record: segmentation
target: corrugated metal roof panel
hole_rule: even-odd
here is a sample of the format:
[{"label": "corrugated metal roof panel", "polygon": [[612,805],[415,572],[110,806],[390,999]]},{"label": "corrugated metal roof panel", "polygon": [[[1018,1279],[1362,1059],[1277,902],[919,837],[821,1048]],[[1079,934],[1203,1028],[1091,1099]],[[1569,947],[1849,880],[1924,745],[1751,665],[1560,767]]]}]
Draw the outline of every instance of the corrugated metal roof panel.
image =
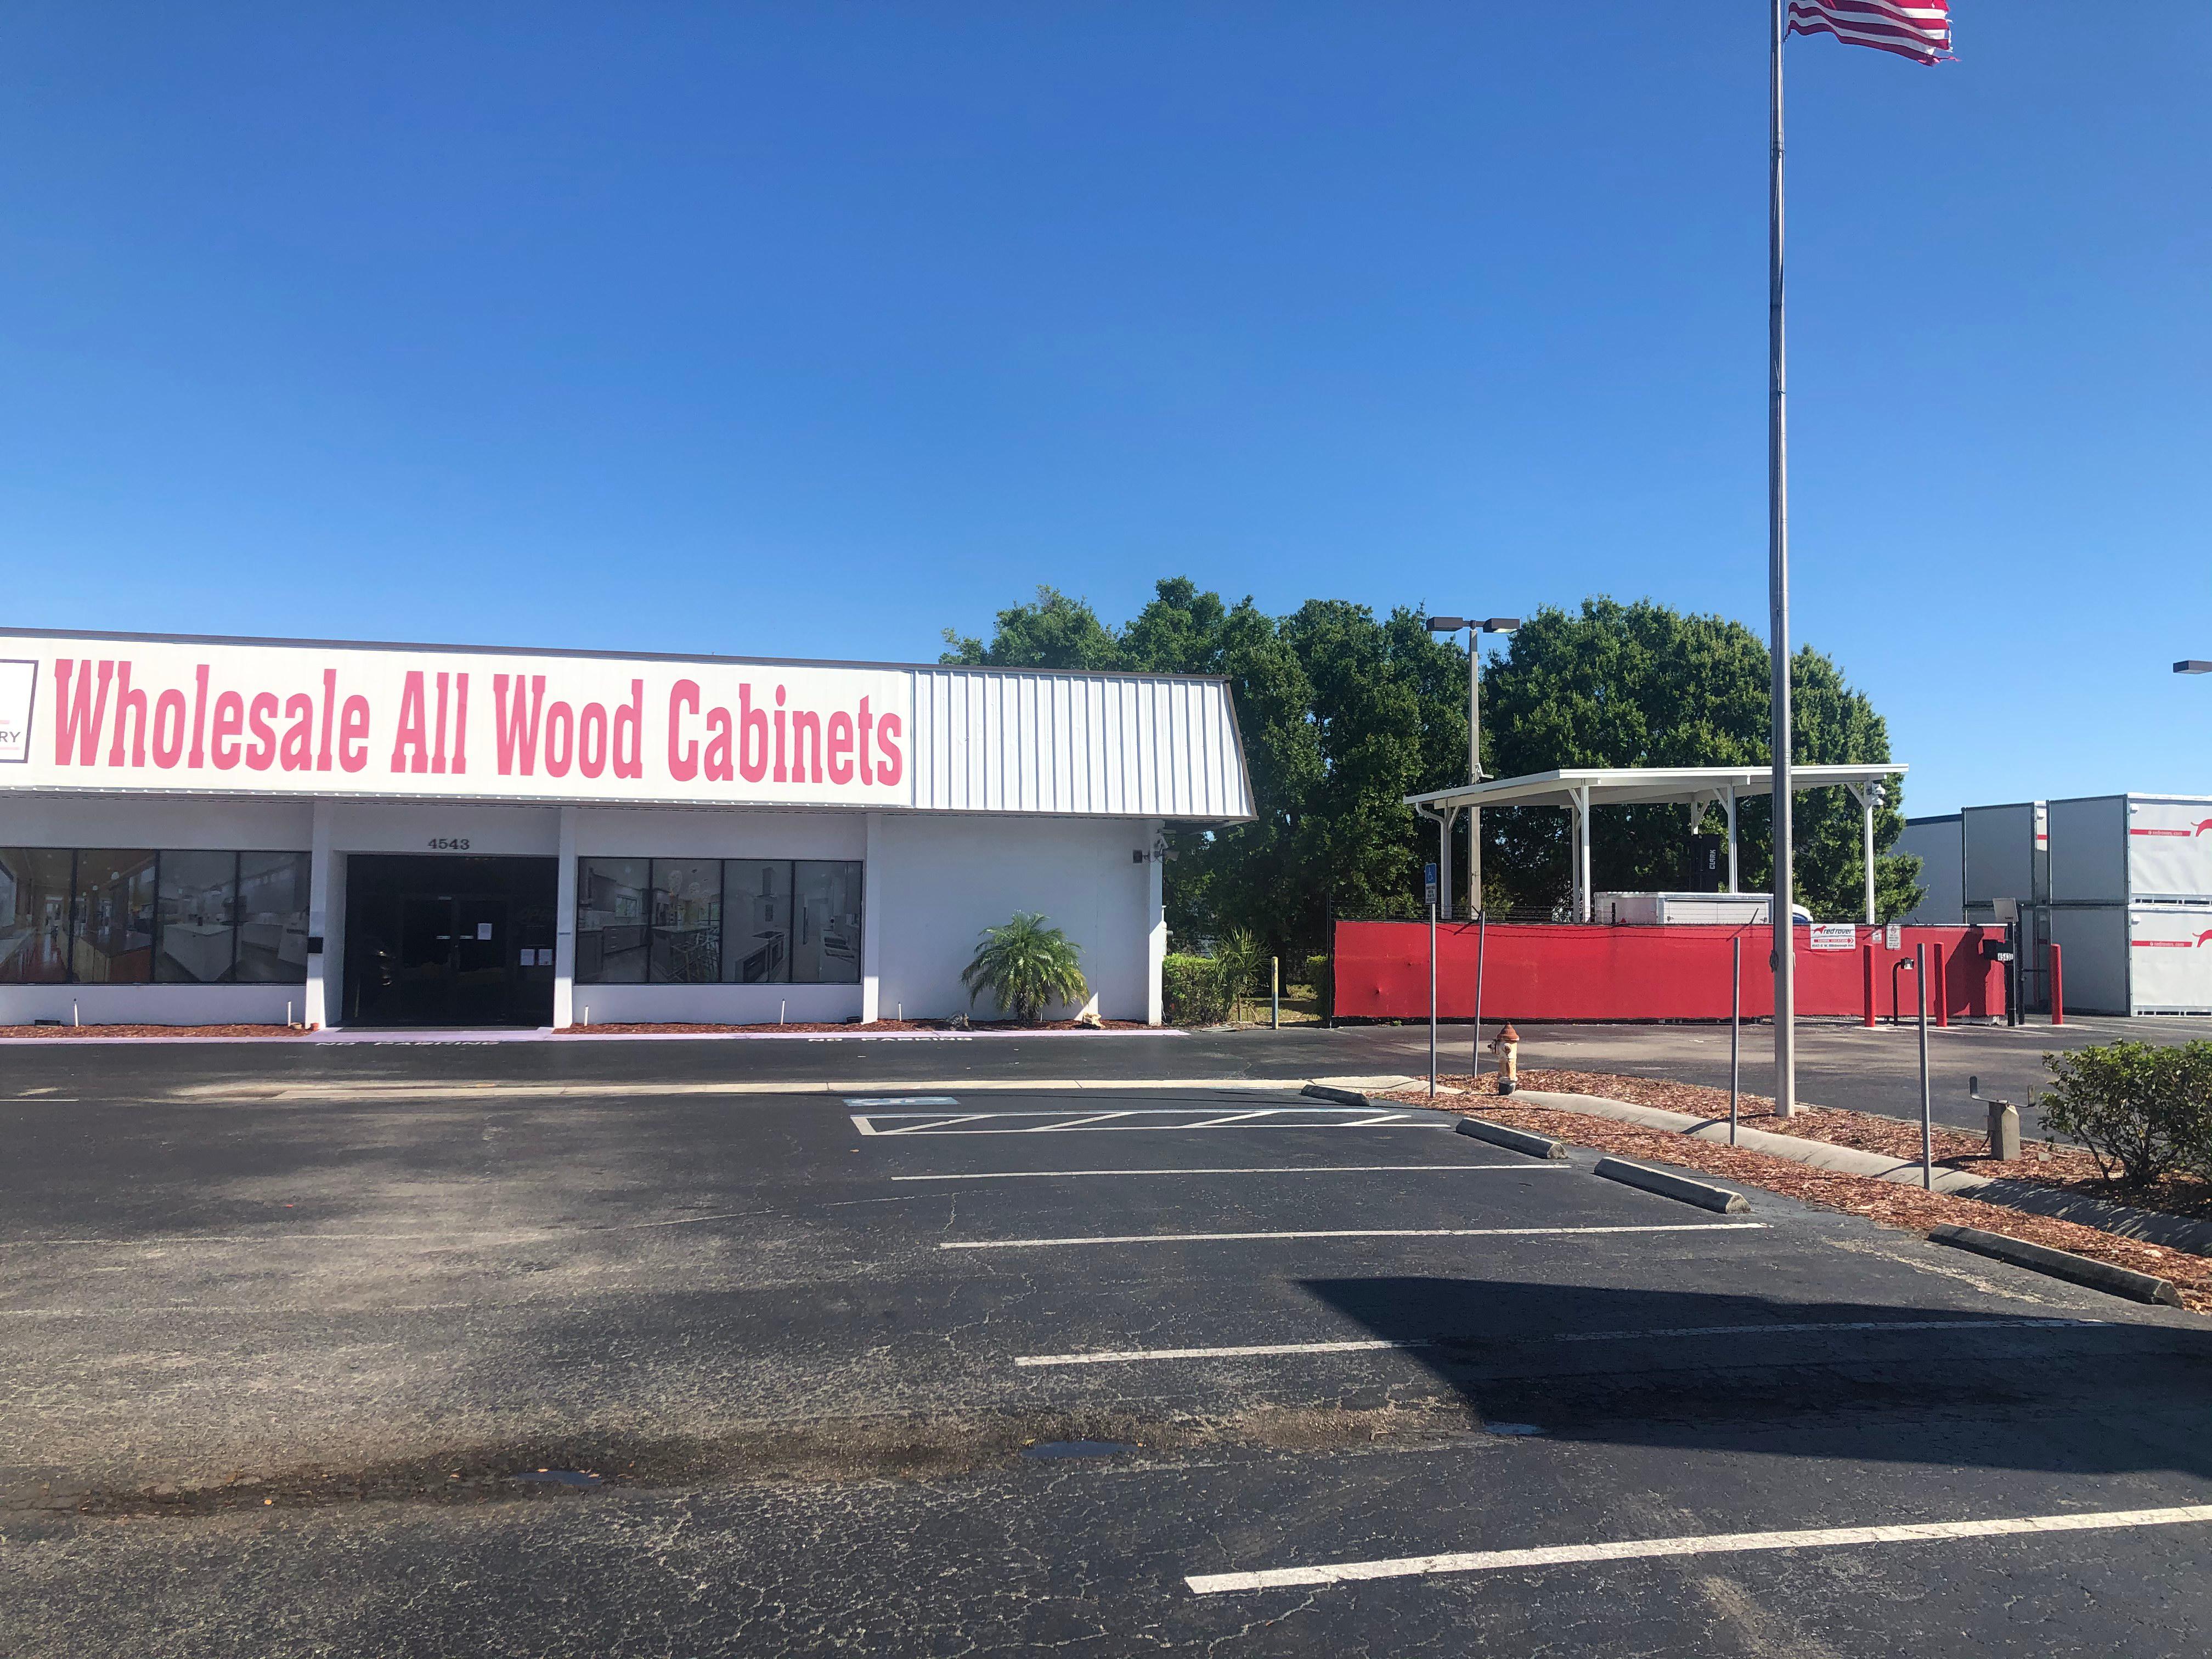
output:
[{"label": "corrugated metal roof panel", "polygon": [[1249,818],[1253,810],[1227,684],[1210,679],[964,670],[915,670],[915,806],[924,809],[1218,819]]}]

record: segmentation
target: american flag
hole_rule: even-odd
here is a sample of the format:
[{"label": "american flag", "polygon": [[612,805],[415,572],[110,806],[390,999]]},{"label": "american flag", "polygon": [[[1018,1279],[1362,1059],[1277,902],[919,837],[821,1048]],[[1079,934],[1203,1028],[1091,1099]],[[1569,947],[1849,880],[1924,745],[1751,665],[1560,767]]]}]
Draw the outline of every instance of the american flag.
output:
[{"label": "american flag", "polygon": [[1952,56],[1948,0],[1789,0],[1788,33],[1804,34],[1829,33],[1845,43],[1878,48],[1929,65]]}]

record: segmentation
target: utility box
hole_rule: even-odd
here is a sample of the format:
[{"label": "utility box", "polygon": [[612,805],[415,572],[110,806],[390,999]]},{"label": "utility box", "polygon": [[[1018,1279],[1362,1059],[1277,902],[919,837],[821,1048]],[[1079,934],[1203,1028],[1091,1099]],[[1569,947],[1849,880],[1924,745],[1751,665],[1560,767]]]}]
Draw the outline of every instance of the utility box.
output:
[{"label": "utility box", "polygon": [[1686,838],[1684,890],[1698,894],[1718,894],[1727,886],[1728,863],[1726,838],[1716,835],[1693,832]]},{"label": "utility box", "polygon": [[1698,925],[1739,927],[1766,924],[1770,912],[1770,896],[1763,893],[1615,892],[1593,894],[1593,920],[1623,925]]}]

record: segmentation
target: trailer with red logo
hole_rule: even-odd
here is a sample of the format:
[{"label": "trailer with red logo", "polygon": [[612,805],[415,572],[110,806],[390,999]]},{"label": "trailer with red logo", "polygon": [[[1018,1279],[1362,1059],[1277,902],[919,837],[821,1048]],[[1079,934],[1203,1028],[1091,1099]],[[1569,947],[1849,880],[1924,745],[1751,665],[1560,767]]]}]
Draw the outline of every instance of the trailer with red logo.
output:
[{"label": "trailer with red logo", "polygon": [[2083,1012],[2119,1014],[2212,1014],[2212,797],[2130,793],[2049,802],[2051,939],[2063,953],[2069,1006]]}]

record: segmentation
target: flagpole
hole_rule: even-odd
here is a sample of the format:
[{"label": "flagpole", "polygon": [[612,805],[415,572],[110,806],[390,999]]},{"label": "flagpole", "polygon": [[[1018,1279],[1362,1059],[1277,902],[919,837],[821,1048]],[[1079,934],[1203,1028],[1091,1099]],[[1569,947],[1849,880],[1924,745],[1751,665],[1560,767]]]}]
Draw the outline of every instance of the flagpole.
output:
[{"label": "flagpole", "polygon": [[1774,984],[1775,1115],[1790,1118],[1795,1109],[1793,805],[1791,775],[1790,650],[1788,582],[1786,394],[1784,336],[1783,57],[1786,0],[1772,0],[1771,58],[1770,250],[1769,598],[1770,601],[1773,878],[1770,914]]}]

